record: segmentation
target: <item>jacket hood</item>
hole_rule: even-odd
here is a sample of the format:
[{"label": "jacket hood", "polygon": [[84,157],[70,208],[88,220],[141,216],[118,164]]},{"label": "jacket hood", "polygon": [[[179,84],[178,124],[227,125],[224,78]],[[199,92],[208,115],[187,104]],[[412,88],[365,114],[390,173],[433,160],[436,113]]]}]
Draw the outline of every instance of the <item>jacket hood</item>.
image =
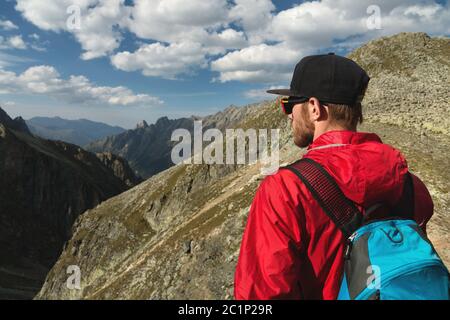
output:
[{"label": "jacket hood", "polygon": [[315,160],[323,165],[334,178],[346,196],[357,204],[366,208],[377,203],[392,205],[396,204],[399,200],[403,191],[403,187],[408,169],[406,160],[400,152],[391,146],[384,144],[376,134],[371,133],[347,131],[329,131],[318,137],[308,148],[305,157]]}]

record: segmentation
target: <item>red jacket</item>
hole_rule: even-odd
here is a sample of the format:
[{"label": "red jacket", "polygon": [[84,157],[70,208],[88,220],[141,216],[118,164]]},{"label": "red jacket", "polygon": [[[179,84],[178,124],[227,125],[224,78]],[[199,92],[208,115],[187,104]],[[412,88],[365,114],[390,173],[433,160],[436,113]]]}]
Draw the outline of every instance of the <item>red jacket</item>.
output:
[{"label": "red jacket", "polygon": [[[279,170],[276,174],[266,177],[259,187],[251,207],[241,246],[239,258],[235,274],[235,299],[336,299],[343,270],[343,258],[345,239],[341,232],[322,210],[309,191],[294,173],[288,170]],[[376,134],[347,131],[330,131],[317,138],[309,147],[305,156],[318,162],[331,174],[347,197],[354,201],[361,211],[380,201],[392,205],[397,203],[402,193],[404,177],[408,170],[406,161],[400,152],[389,145],[383,144]],[[415,203],[414,216],[425,232],[425,226],[433,213],[433,202],[426,187],[417,177],[413,176]],[[375,215],[381,217],[387,213],[385,208],[380,207]]]}]

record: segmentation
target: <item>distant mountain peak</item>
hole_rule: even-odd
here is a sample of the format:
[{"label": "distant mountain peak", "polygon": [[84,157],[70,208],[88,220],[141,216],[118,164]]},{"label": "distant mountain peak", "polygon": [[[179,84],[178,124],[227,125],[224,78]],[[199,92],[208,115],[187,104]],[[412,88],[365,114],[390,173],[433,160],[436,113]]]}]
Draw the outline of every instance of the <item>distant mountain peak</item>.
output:
[{"label": "distant mountain peak", "polygon": [[141,129],[149,127],[148,123],[144,120],[143,120],[139,122],[138,122],[136,126],[136,129]]},{"label": "distant mountain peak", "polygon": [[163,125],[169,123],[167,122],[171,122],[170,121],[167,116],[162,116],[164,117],[159,118],[156,123],[157,127],[159,125]]},{"label": "distant mountain peak", "polygon": [[11,121],[12,121],[12,120],[6,112],[0,107],[0,122],[7,124],[5,123]]},{"label": "distant mountain peak", "polygon": [[34,117],[26,121],[26,123],[33,134],[46,139],[55,140],[59,140],[82,146],[86,145],[93,141],[124,132],[126,130],[117,126],[112,126],[108,124],[84,119],[72,120],[59,117]]},{"label": "distant mountain peak", "polygon": [[30,133],[29,129],[26,124],[22,117],[17,117],[13,120],[1,107],[0,110],[0,123],[4,124],[7,127],[11,129],[27,133]]},{"label": "distant mountain peak", "polygon": [[65,243],[70,238],[72,226],[79,215],[88,209],[93,208],[101,202],[126,190],[140,182],[125,160],[112,155],[106,159],[86,151],[75,145],[59,141],[45,140],[27,133],[28,129],[23,117],[12,118],[0,108],[0,186],[0,257],[0,299],[30,299],[34,296],[44,280],[47,272],[57,259]]},{"label": "distant mountain peak", "polygon": [[18,116],[13,120],[15,124],[15,128],[20,131],[28,133],[30,133],[30,131],[24,119],[20,116]]}]

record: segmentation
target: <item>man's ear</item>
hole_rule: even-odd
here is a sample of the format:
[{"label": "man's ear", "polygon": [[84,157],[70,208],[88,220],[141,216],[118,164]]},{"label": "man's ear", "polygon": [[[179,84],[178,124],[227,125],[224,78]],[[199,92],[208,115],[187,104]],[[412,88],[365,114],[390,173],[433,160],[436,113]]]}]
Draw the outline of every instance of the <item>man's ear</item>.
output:
[{"label": "man's ear", "polygon": [[308,111],[310,118],[311,121],[316,121],[321,119],[324,115],[324,110],[323,110],[319,100],[317,98],[313,97],[311,97],[308,102]]}]

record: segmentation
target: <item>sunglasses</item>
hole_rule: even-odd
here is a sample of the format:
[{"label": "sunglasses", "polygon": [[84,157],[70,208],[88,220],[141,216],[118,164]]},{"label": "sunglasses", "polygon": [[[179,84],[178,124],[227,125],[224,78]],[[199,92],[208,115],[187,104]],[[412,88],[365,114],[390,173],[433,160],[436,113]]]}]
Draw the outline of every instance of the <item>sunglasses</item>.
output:
[{"label": "sunglasses", "polygon": [[296,104],[303,103],[309,100],[309,98],[307,97],[285,97],[280,100],[281,106],[284,112],[284,113],[288,115],[292,113],[293,109],[293,108]]}]

